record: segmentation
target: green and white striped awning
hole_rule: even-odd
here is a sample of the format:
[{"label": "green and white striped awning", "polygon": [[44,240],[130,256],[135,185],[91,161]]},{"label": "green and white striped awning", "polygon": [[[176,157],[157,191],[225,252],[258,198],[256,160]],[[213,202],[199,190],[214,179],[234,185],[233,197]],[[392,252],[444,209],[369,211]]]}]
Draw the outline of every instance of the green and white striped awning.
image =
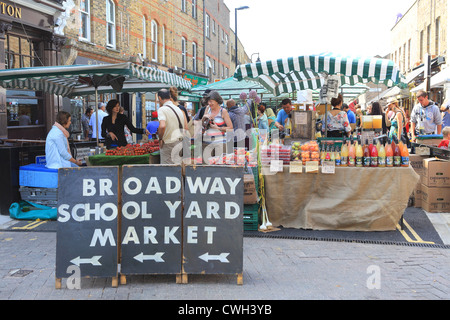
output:
[{"label": "green and white striped awning", "polygon": [[127,81],[136,84],[137,87],[135,91],[140,91],[145,92],[147,87],[143,84],[153,83],[152,90],[157,90],[158,84],[161,84],[161,87],[174,86],[181,90],[191,91],[191,83],[177,75],[154,68],[140,66],[127,61],[127,63],[96,65],[53,66],[0,70],[0,86],[11,89],[26,89],[40,91],[58,95],[67,96],[77,95],[77,92],[90,87],[111,86],[115,92],[120,92]]},{"label": "green and white striped awning", "polygon": [[324,84],[328,75],[339,75],[341,85],[355,85],[359,83],[365,83],[372,82],[378,84],[384,84],[389,87],[397,85],[404,85],[404,78],[399,69],[391,60],[375,58],[359,58],[339,56],[330,54],[302,56],[292,58],[288,58],[271,61],[252,63],[238,66],[233,77],[239,80],[256,80],[275,95],[309,89],[313,90],[320,89]]}]

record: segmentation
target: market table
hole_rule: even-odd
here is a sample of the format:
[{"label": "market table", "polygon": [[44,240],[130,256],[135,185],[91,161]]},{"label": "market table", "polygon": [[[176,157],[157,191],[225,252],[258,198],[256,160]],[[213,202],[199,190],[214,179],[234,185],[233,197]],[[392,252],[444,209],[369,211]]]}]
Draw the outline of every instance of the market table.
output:
[{"label": "market table", "polygon": [[290,173],[289,166],[284,166],[284,171],[276,174],[270,174],[270,167],[264,166],[263,173],[265,178],[266,204],[269,218],[274,227],[320,230],[367,231],[389,231],[396,230],[396,226],[407,207],[409,198],[420,178],[412,167],[378,168],[336,168],[335,174]]},{"label": "market table", "polygon": [[109,166],[141,164],[160,164],[159,156],[159,152],[155,153],[136,156],[106,156],[104,153],[102,154],[91,156],[88,159],[88,166]]}]

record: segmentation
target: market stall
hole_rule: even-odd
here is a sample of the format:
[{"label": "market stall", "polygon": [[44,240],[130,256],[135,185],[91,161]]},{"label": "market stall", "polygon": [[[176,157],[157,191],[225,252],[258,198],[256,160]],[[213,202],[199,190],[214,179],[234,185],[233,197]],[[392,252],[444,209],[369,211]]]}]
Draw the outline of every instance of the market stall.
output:
[{"label": "market stall", "polygon": [[[359,231],[394,230],[407,205],[409,197],[418,178],[405,159],[404,168],[383,165],[378,169],[378,154],[369,154],[376,142],[373,138],[369,141],[359,140],[359,150],[353,146],[351,157],[347,150],[343,151],[345,143],[338,145],[333,144],[328,150],[321,148],[309,153],[308,157],[302,155],[300,145],[296,147],[298,154],[292,155],[293,146],[282,146],[275,149],[278,154],[273,159],[274,145],[270,145],[265,148],[272,148],[272,156],[260,156],[262,168],[260,178],[264,187],[262,194],[263,230],[267,226],[276,226],[324,230],[355,230]],[[320,98],[326,100],[326,107],[330,99],[340,93],[338,89],[347,86],[356,86],[361,88],[361,83],[381,83],[390,87],[397,85],[403,86],[403,78],[397,66],[390,60],[374,58],[358,58],[327,54],[319,55],[303,56],[249,64],[238,66],[234,75],[236,80],[252,80],[258,82],[275,95],[309,89],[320,90]],[[286,149],[291,151],[291,157],[284,160]],[[369,166],[373,168],[364,168],[363,160],[367,161]],[[341,168],[341,159],[346,163]]]}]

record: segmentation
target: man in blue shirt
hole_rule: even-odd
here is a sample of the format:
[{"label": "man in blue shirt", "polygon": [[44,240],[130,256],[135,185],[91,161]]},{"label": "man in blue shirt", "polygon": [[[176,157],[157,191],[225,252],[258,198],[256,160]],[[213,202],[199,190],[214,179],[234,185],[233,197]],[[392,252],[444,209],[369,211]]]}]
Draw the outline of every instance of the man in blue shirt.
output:
[{"label": "man in blue shirt", "polygon": [[275,123],[275,127],[281,131],[285,130],[284,125],[286,120],[289,116],[290,113],[292,109],[292,103],[290,99],[284,99],[281,104],[283,109],[279,111],[277,115],[277,119]]},{"label": "man in blue shirt", "polygon": [[343,104],[343,112],[344,110],[347,114],[350,125],[351,124],[353,123],[356,124],[356,118],[355,113],[351,110],[347,104]]},{"label": "man in blue shirt", "polygon": [[450,126],[450,102],[448,102],[443,105],[442,104],[441,110],[443,113],[443,121],[442,128],[444,128],[448,126]]}]

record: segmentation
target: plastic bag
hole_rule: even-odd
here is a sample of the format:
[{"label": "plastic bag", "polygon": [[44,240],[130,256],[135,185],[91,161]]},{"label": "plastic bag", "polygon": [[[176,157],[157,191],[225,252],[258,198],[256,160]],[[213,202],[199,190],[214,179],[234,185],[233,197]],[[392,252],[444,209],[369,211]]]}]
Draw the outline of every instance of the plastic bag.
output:
[{"label": "plastic bag", "polygon": [[22,200],[22,201],[14,203],[10,206],[9,210],[11,218],[19,220],[38,220],[36,219],[45,220],[57,220],[57,209],[41,205],[31,202]]}]

